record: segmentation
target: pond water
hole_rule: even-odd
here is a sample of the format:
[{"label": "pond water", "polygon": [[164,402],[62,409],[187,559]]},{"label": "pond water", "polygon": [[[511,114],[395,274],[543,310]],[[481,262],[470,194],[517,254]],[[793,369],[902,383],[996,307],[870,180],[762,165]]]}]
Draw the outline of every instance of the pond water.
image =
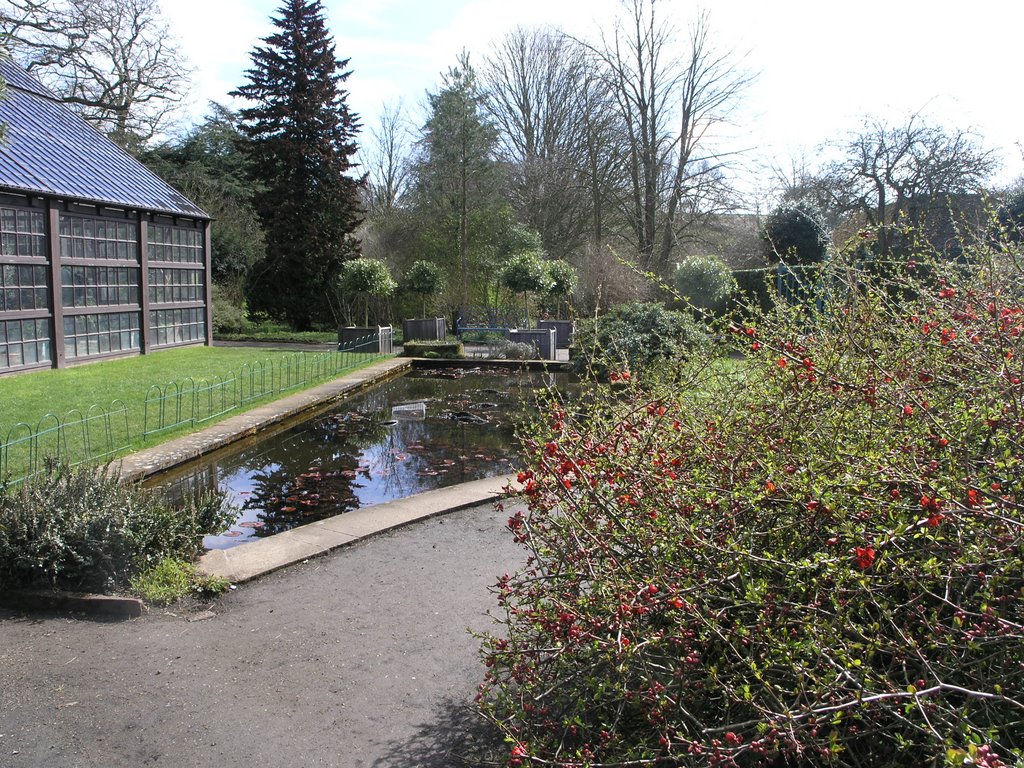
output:
[{"label": "pond water", "polygon": [[207,549],[222,549],[355,509],[410,496],[415,493],[511,472],[518,460],[513,423],[531,409],[538,389],[566,387],[567,375],[494,369],[448,369],[415,371],[375,387],[297,425],[238,444],[146,483],[164,488],[172,499],[194,490],[219,488],[241,512],[229,530],[203,540]]}]

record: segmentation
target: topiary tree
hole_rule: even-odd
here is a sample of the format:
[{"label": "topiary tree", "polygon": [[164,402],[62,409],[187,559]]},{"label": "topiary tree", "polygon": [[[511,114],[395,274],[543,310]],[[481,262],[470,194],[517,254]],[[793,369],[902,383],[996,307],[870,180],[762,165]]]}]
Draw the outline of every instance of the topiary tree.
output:
[{"label": "topiary tree", "polygon": [[767,261],[772,262],[781,260],[787,264],[800,266],[817,264],[824,261],[830,241],[829,235],[820,215],[809,204],[799,206],[780,206],[769,215],[761,231],[762,250]]},{"label": "topiary tree", "polygon": [[426,318],[426,305],[428,297],[435,295],[442,289],[444,281],[442,270],[437,264],[430,261],[420,260],[413,263],[406,274],[405,287],[409,291],[420,295],[422,303],[422,316]]},{"label": "topiary tree", "polygon": [[546,266],[550,283],[547,293],[567,308],[576,289],[578,280],[577,269],[563,259],[547,261]]},{"label": "topiary tree", "polygon": [[720,310],[736,289],[736,283],[731,271],[721,258],[713,255],[690,256],[678,265],[674,275],[675,287],[690,304],[700,310]]},{"label": "topiary tree", "polygon": [[364,326],[369,326],[369,301],[371,297],[383,297],[391,295],[398,286],[391,276],[386,264],[380,260],[367,258],[357,258],[343,264],[337,285],[342,295],[352,294],[363,299]]},{"label": "topiary tree", "polygon": [[523,295],[526,326],[530,327],[529,312],[529,292],[545,292],[549,290],[552,284],[552,279],[540,252],[535,250],[521,252],[512,257],[501,273],[500,280],[501,284],[512,291]]}]

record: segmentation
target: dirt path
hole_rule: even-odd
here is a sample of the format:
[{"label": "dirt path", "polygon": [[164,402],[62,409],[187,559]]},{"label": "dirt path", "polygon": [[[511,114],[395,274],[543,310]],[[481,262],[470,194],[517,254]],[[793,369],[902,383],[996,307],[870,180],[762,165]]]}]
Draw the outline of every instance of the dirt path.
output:
[{"label": "dirt path", "polygon": [[490,627],[485,612],[497,605],[487,589],[501,573],[514,570],[525,557],[502,528],[508,515],[485,505],[439,517],[379,536],[247,584],[212,604],[213,617],[202,620],[153,612],[139,620],[115,623],[0,613],[0,766],[74,768],[133,766],[274,768],[288,766],[435,768],[459,764],[452,756],[473,740],[474,720],[464,711],[483,675],[474,640],[465,629]]}]

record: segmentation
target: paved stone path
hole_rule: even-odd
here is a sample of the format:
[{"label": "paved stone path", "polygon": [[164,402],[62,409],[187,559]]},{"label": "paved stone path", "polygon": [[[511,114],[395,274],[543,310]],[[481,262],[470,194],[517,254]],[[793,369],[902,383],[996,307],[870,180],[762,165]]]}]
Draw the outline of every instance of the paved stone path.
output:
[{"label": "paved stone path", "polygon": [[276,572],[180,617],[155,611],[139,619],[111,623],[62,617],[22,616],[0,609],[0,767],[111,768],[118,766],[249,768],[321,767],[354,768],[441,768],[460,764],[454,756],[474,741],[475,720],[467,710],[484,671],[476,656],[477,642],[465,629],[490,627],[485,613],[497,605],[488,588],[501,574],[516,569],[526,557],[503,527],[509,515],[488,504],[417,522]]}]

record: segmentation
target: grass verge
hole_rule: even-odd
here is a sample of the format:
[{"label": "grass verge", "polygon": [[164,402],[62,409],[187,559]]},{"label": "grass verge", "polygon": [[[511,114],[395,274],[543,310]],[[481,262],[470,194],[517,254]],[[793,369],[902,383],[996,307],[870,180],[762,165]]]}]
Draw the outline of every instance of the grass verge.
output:
[{"label": "grass verge", "polygon": [[130,583],[130,591],[147,602],[156,605],[168,605],[191,595],[209,595],[218,594],[227,590],[230,584],[227,580],[219,577],[200,574],[193,563],[174,557],[167,557],[155,566],[137,575]]}]

